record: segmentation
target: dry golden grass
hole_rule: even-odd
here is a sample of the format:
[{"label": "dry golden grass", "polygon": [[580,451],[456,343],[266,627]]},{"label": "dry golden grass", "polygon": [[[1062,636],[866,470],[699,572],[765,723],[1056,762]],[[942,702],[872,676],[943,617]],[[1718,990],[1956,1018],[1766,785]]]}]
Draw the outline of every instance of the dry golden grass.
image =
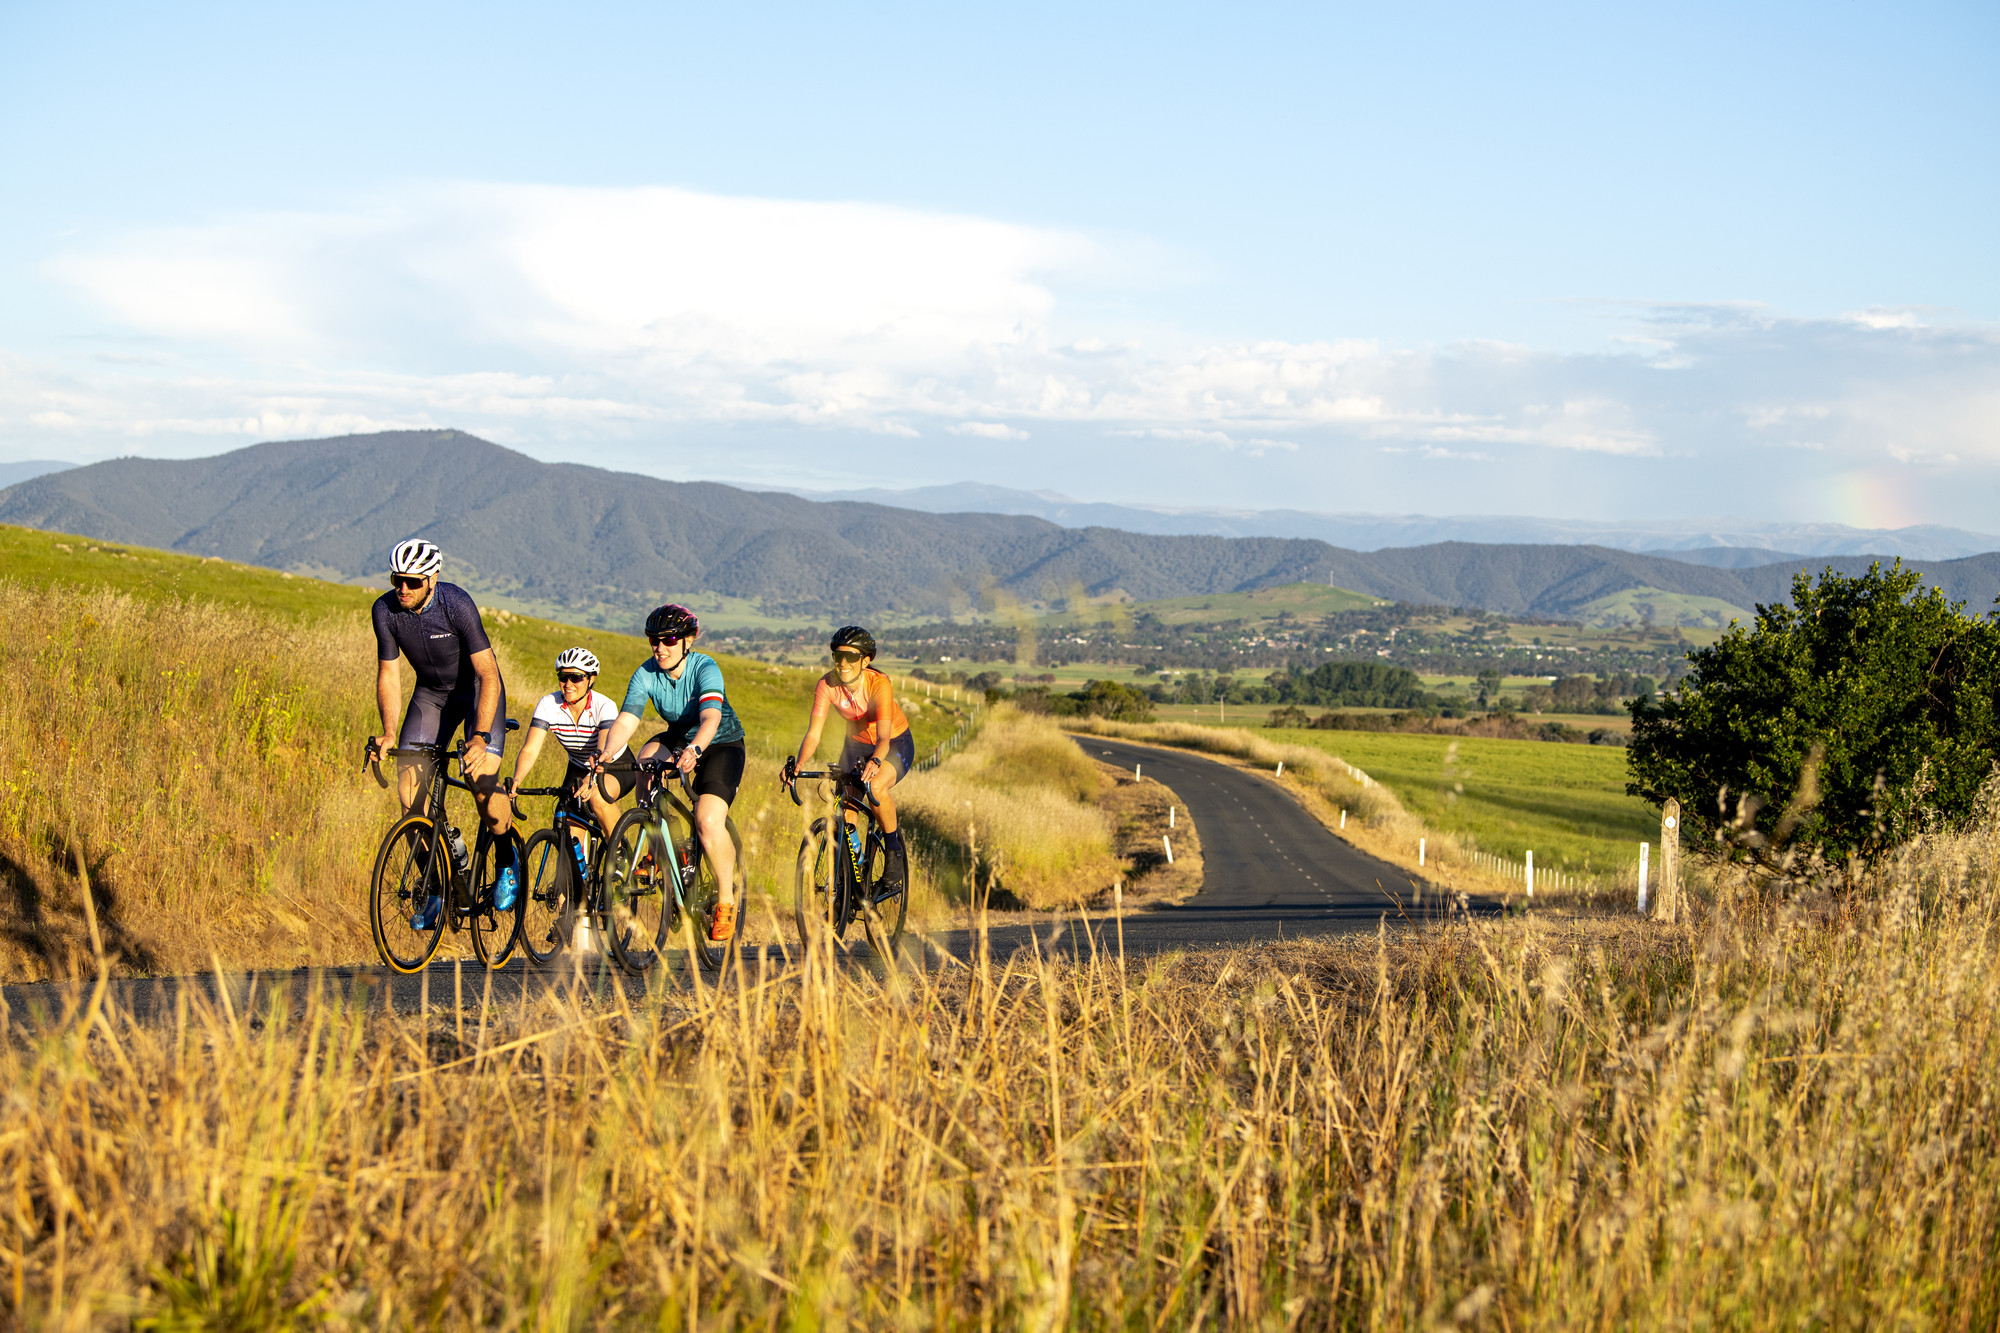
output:
[{"label": "dry golden grass", "polygon": [[994,708],[977,736],[964,749],[897,790],[899,817],[908,820],[916,860],[946,899],[964,903],[974,881],[982,893],[996,889],[1031,908],[1059,908],[1108,889],[1123,867],[1112,851],[1110,823],[1096,805],[1103,783],[1096,766],[1055,724],[1002,703]]},{"label": "dry golden grass", "polygon": [[318,1319],[335,1326],[1137,1328],[1991,1327],[1999,1313],[2000,968],[1995,968],[2000,836],[1989,830],[1912,851],[1861,896],[1773,902],[1725,881],[1684,926],[1505,923],[1137,963],[1016,961],[880,983],[826,962],[622,1008],[560,994],[506,1013],[387,1018],[326,989],[252,1013],[183,997],[168,1018],[142,1025],[90,994],[45,1022],[12,1015],[0,1051],[0,1179],[9,1183],[0,1291],[21,1324],[72,1329],[151,1315],[164,1327],[261,1327]]}]

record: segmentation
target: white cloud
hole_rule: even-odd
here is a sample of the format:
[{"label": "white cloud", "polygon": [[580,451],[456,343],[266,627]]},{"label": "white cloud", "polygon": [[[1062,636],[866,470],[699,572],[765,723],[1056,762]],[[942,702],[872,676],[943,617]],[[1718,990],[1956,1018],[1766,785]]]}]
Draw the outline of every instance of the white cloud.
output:
[{"label": "white cloud", "polygon": [[950,433],[983,438],[1005,440],[1019,440],[1029,438],[1028,432],[999,423],[974,421],[958,423],[949,427]]},{"label": "white cloud", "polygon": [[[244,216],[201,228],[144,231],[54,256],[44,270],[111,317],[115,340],[0,352],[0,446],[39,450],[48,439],[104,454],[168,438],[217,447],[242,440],[414,426],[462,426],[506,441],[572,447],[697,427],[842,428],[888,440],[940,433],[1024,442],[1088,476],[1087,439],[1150,461],[1169,442],[1182,485],[1272,468],[1324,478],[1358,455],[1530,464],[1507,474],[1534,488],[1538,475],[1662,460],[1703,460],[1738,477],[1753,455],[1853,476],[1903,460],[2000,466],[2000,330],[1897,307],[1802,321],[1747,302],[1623,305],[1627,322],[1598,354],[1566,356],[1495,339],[1402,348],[1363,338],[1134,343],[1125,331],[1086,328],[1094,300],[1066,296],[1135,280],[1125,257],[1079,233],[875,205],[733,198],[684,191],[455,184],[409,188],[341,211]],[[1699,466],[1676,469],[1677,485],[1704,486]]]}]

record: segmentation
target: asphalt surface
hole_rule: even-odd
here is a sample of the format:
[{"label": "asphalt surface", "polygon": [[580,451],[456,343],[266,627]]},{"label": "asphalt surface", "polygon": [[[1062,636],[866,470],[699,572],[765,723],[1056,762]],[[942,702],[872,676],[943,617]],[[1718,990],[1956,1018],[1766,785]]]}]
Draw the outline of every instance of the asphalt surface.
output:
[{"label": "asphalt surface", "polygon": [[[1188,752],[1083,736],[1074,738],[1087,753],[1166,784],[1184,802],[1202,841],[1204,887],[1184,904],[1125,916],[1122,925],[1127,954],[1249,944],[1278,939],[1374,930],[1386,919],[1392,926],[1440,918],[1452,900],[1410,872],[1362,852],[1327,829],[1274,780]],[[995,950],[1027,941],[1028,926],[993,932]],[[952,953],[963,955],[971,940],[962,930],[948,936]],[[1077,930],[1061,934],[1059,948],[1088,948]]]},{"label": "asphalt surface", "polygon": [[[1442,919],[1452,899],[1408,872],[1368,855],[1331,833],[1275,781],[1186,752],[1083,736],[1076,739],[1086,752],[1166,784],[1180,797],[1201,836],[1204,888],[1182,905],[1123,915],[1122,923],[1106,921],[996,926],[987,933],[992,957],[1003,957],[1039,938],[1041,946],[1072,955],[1115,944],[1120,923],[1127,956],[1362,931]],[[307,985],[323,984],[402,1011],[494,1004],[511,1007],[545,990],[578,987],[607,1000],[615,986],[639,1000],[650,986],[688,988],[691,960],[675,949],[650,978],[622,978],[605,960],[564,957],[558,966],[542,971],[517,961],[490,978],[475,962],[435,961],[425,974],[401,977],[380,966],[112,981],[119,1007],[140,1017],[171,1012],[183,986],[253,1014],[277,986],[301,998]],[[0,1003],[17,1022],[38,1010],[53,1017],[84,997],[66,983],[25,983],[0,988]],[[918,967],[949,966],[939,954],[969,960],[978,947],[974,933],[960,928],[905,941],[906,963]],[[775,970],[785,965],[777,949],[745,950],[741,974],[754,977],[761,966]],[[849,935],[849,956],[862,966],[873,961],[858,929]]]}]

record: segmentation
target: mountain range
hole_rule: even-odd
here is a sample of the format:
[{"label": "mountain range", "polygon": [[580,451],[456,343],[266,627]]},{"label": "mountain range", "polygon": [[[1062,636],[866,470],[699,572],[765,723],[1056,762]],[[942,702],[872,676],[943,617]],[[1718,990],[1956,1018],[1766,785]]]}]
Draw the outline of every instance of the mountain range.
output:
[{"label": "mountain range", "polygon": [[[346,581],[379,582],[394,542],[421,534],[445,549],[448,575],[486,597],[536,613],[626,629],[668,597],[724,609],[729,618],[825,623],[839,618],[912,620],[1016,604],[1042,608],[1076,595],[1141,601],[1307,582],[1326,583],[1389,599],[1609,623],[1651,612],[1662,622],[1708,623],[1787,596],[1796,570],[1865,570],[1868,556],[1819,557],[1729,568],[1589,545],[1444,543],[1362,552],[1307,538],[1146,534],[1105,527],[1069,528],[1039,517],[975,512],[937,514],[858,501],[827,501],[539,461],[464,433],[445,429],[268,443],[193,460],[118,459],[38,476],[0,491],[0,522],[207,555]],[[1952,596],[1984,609],[2000,594],[2000,554],[1913,563]]]},{"label": "mountain range", "polygon": [[1834,523],[1802,523],[1736,518],[1594,521],[1511,516],[1444,516],[1318,513],[1298,510],[1247,511],[1212,508],[1161,508],[1079,501],[1050,490],[1031,491],[967,482],[899,490],[787,491],[815,500],[872,503],[933,512],[979,512],[1035,516],[1069,527],[1102,526],[1153,534],[1312,538],[1361,552],[1458,540],[1486,544],[1579,544],[1664,555],[1706,564],[1749,565],[1810,556],[1874,554],[1926,560],[1947,560],[2000,550],[2000,536],[1931,525],[1868,530]]}]

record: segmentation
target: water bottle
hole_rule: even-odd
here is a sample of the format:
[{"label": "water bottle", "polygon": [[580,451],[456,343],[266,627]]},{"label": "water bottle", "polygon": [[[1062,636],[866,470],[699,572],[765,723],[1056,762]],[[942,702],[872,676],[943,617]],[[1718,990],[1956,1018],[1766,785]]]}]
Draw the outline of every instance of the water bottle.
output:
[{"label": "water bottle", "polygon": [[588,874],[587,862],[581,839],[572,838],[571,844],[580,884],[587,878]]},{"label": "water bottle", "polygon": [[446,832],[446,840],[451,861],[456,875],[463,876],[466,872],[470,862],[469,852],[458,828],[448,826]]}]

